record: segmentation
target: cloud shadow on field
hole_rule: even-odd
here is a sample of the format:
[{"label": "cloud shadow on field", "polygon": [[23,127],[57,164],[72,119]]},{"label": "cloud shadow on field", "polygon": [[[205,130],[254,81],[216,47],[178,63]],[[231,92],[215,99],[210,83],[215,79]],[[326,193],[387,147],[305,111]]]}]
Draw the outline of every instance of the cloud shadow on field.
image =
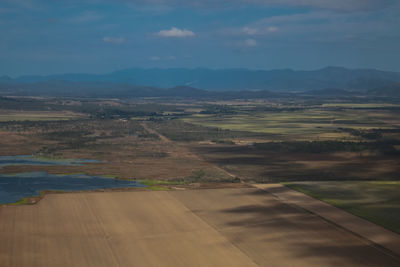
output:
[{"label": "cloud shadow on field", "polygon": [[[392,253],[385,251],[369,242],[343,229],[336,226],[313,214],[299,207],[286,204],[276,199],[268,192],[261,190],[247,190],[233,193],[234,198],[249,197],[254,197],[258,199],[258,203],[243,205],[220,210],[227,218],[225,223],[219,226],[219,230],[232,238],[233,242],[238,242],[237,246],[251,247],[255,250],[264,250],[264,257],[276,257],[276,253],[281,253],[287,257],[294,257],[309,263],[316,259],[335,265],[346,263],[350,266],[397,266],[400,262],[400,258]],[[286,188],[277,188],[272,191],[276,193],[282,192]],[[284,251],[278,251],[284,247]]]}]

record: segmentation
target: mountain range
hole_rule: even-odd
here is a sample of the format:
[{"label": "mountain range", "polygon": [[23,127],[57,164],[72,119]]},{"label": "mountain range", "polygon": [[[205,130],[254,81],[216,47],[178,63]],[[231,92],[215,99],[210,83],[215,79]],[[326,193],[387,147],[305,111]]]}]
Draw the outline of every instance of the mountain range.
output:
[{"label": "mountain range", "polygon": [[[224,91],[234,92],[243,91],[296,92],[318,92],[326,94],[332,93],[361,92],[369,92],[378,95],[383,89],[386,94],[398,94],[400,86],[400,73],[370,69],[349,69],[341,67],[328,67],[317,70],[307,71],[297,71],[289,69],[273,70],[225,69],[206,69],[202,68],[188,69],[181,68],[163,69],[147,69],[133,68],[121,70],[105,74],[65,74],[42,76],[22,76],[14,78],[6,76],[0,77],[0,92],[8,94],[23,94],[30,93],[34,95],[44,94],[59,95],[81,95],[85,93],[92,96],[114,95],[118,97],[129,92],[131,96],[158,96],[174,94],[185,94],[188,89],[191,95],[198,95],[205,94],[205,90],[210,93]],[[162,89],[173,88],[168,90]]]}]

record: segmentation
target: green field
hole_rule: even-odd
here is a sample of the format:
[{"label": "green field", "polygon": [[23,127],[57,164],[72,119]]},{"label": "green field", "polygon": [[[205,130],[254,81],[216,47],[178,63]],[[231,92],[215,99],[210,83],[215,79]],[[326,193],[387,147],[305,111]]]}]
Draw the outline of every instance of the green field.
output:
[{"label": "green field", "polygon": [[339,139],[345,139],[349,140],[353,138],[346,133],[338,131],[338,128],[347,128],[364,130],[375,129],[386,129],[396,127],[399,123],[397,112],[388,112],[384,110],[351,109],[341,108],[336,109],[326,108],[312,108],[303,109],[268,111],[240,111],[236,114],[195,114],[189,117],[182,119],[186,122],[197,124],[210,127],[217,127],[228,130],[257,132],[275,135],[284,139],[308,140]]},{"label": "green field", "polygon": [[356,108],[354,109],[363,108],[375,108],[394,107],[400,107],[400,105],[391,103],[326,103],[322,104],[322,107],[339,107]]},{"label": "green field", "polygon": [[69,113],[57,112],[9,112],[5,113],[0,113],[0,122],[17,121],[46,121],[63,120],[67,120],[71,119],[78,118],[78,114]]},{"label": "green field", "polygon": [[400,233],[400,181],[370,181],[348,182],[299,182],[285,183],[286,186],[338,207],[358,216],[380,225],[395,232]]}]

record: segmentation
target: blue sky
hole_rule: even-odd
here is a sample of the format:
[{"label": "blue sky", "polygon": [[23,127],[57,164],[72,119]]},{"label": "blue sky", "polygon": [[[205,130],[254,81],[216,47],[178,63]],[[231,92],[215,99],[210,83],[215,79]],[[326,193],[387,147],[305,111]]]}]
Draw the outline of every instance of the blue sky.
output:
[{"label": "blue sky", "polygon": [[152,68],[186,67],[272,69],[280,68],[315,69],[331,65],[353,68],[376,68],[386,70],[400,71],[400,1],[396,0],[201,0],[194,1],[180,0],[31,0],[0,0],[0,75],[49,74],[72,72],[101,73],[132,67]]}]

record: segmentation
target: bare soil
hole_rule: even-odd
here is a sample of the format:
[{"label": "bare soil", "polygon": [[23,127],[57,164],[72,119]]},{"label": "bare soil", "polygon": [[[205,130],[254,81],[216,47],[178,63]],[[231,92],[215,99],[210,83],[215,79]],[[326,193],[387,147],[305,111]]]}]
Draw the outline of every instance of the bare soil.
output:
[{"label": "bare soil", "polygon": [[93,193],[48,194],[37,205],[0,207],[0,266],[258,266],[400,266],[399,258],[390,254],[373,244],[302,209],[283,203],[270,193],[254,188],[230,188],[226,189],[212,189],[160,191],[110,192]]}]

